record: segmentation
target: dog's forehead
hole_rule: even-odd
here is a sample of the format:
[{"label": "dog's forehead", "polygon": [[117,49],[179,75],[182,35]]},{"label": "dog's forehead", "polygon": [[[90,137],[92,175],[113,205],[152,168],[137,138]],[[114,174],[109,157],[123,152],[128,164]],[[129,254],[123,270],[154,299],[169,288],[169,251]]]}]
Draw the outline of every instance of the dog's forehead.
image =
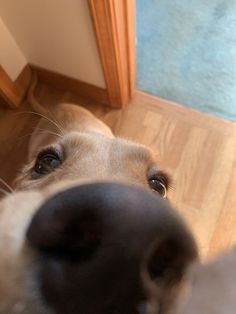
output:
[{"label": "dog's forehead", "polygon": [[110,138],[102,134],[94,133],[70,132],[62,139],[61,143],[66,152],[66,153],[74,155],[74,154],[91,153],[96,152],[97,155],[103,155],[105,158],[105,154],[113,155],[117,156],[121,155],[127,158],[131,158],[135,161],[136,160],[149,163],[153,158],[153,153],[150,148],[140,144],[137,144],[126,139],[121,138],[117,137],[113,138]]}]

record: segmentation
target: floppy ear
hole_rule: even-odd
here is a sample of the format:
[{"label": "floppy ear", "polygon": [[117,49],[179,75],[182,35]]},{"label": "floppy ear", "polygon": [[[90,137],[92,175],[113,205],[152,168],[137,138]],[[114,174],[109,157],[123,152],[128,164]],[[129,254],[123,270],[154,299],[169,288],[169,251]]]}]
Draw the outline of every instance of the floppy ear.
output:
[{"label": "floppy ear", "polygon": [[[88,208],[78,208],[78,202],[73,202],[73,198],[76,197],[76,191],[70,195],[65,192],[57,195],[41,206],[34,216],[27,230],[27,238],[31,246],[49,256],[72,261],[72,260],[77,261],[85,260],[91,257],[92,254],[96,252],[102,238],[103,226],[100,217]],[[67,198],[68,195],[70,199]]]},{"label": "floppy ear", "polygon": [[145,289],[149,298],[149,310],[148,314],[155,314],[159,313],[166,314],[172,310],[184,284],[184,276],[186,273],[188,268],[197,258],[197,250],[195,242],[190,234],[180,234],[173,233],[173,234],[158,240],[150,246],[143,264],[142,271],[142,277]]}]

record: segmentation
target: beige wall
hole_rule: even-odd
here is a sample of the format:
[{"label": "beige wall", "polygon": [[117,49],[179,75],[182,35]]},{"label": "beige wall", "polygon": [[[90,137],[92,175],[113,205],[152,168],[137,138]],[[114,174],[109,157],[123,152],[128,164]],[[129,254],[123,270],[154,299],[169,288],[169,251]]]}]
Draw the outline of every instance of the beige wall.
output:
[{"label": "beige wall", "polygon": [[29,62],[69,76],[101,87],[105,87],[104,78],[100,61],[98,51],[86,0],[0,0],[0,15],[10,31]]},{"label": "beige wall", "polygon": [[26,59],[16,43],[14,39],[4,23],[0,16],[0,64],[10,77],[13,81],[15,80],[22,70],[27,63]]}]

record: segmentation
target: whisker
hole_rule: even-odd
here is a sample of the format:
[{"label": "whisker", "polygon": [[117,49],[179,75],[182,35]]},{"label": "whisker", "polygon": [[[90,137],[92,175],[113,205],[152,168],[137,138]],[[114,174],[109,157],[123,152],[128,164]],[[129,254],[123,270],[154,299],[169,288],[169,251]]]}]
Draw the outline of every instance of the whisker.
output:
[{"label": "whisker", "polygon": [[[60,125],[60,127],[62,131],[61,130],[62,134],[65,134],[66,133],[62,124],[54,117],[55,124],[56,123],[57,123],[59,127]],[[49,112],[52,114],[50,110]]]},{"label": "whisker", "polygon": [[43,118],[51,123],[58,128],[59,131],[63,134],[65,134],[65,132],[62,126],[57,122],[57,123],[51,119],[44,115],[43,114],[31,111],[24,111],[16,113],[15,114],[15,115],[20,114],[30,114],[38,116]]},{"label": "whisker", "polygon": [[[60,127],[62,135],[63,134],[65,134],[65,131],[62,124],[54,117],[53,120],[56,124]],[[52,112],[49,108],[48,110],[50,115],[52,116]]]},{"label": "whisker", "polygon": [[[18,140],[21,140],[26,137],[31,136],[35,133],[37,134],[37,133],[41,134],[46,133],[44,134],[49,134],[62,138],[62,136],[54,132],[49,131],[45,130],[46,131],[42,131],[34,132],[34,131],[30,133],[28,133],[18,138]],[[44,130],[43,128],[42,130]]]},{"label": "whisker", "polygon": [[4,186],[8,188],[11,193],[14,192],[14,191],[11,186],[7,183],[5,181],[5,179],[4,181],[1,177],[0,180],[0,181]]},{"label": "whisker", "polygon": [[38,130],[45,131],[45,134],[47,132],[49,134],[55,135],[61,138],[62,138],[64,137],[60,134],[55,132],[49,131],[45,129],[37,127],[35,127],[35,130]]}]

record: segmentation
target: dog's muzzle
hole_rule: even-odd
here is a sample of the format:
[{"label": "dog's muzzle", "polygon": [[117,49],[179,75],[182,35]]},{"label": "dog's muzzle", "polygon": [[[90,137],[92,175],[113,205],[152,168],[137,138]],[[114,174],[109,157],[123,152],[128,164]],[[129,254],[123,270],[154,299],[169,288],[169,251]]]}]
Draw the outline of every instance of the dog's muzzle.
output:
[{"label": "dog's muzzle", "polygon": [[[43,258],[38,277],[41,281],[42,294],[47,302],[56,309],[56,313],[111,314],[136,314],[138,305],[145,299],[145,289],[142,284],[141,275],[141,270],[144,260],[148,259],[146,267],[151,279],[165,276],[165,267],[175,267],[176,260],[178,271],[185,266],[185,260],[193,260],[196,256],[196,248],[194,240],[183,222],[167,201],[158,196],[137,187],[111,183],[95,183],[71,188],[55,195],[40,207],[32,219],[27,232],[27,238],[31,247]],[[170,249],[165,247],[165,240]],[[154,244],[154,250],[149,249]],[[183,264],[180,255],[184,260]]]}]

